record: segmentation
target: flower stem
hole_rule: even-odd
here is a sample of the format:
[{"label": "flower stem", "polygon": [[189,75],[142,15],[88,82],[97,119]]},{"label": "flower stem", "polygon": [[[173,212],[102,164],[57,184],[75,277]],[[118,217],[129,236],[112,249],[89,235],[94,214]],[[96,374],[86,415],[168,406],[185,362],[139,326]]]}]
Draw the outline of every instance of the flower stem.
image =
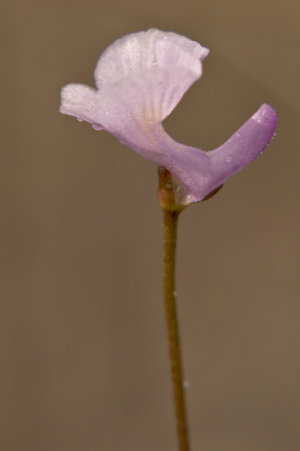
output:
[{"label": "flower stem", "polygon": [[163,266],[164,294],[167,319],[169,347],[175,402],[179,451],[188,451],[189,449],[184,399],[183,382],[181,363],[179,337],[177,316],[176,309],[175,286],[175,258],[177,223],[180,212],[174,211],[164,210],[164,262]]},{"label": "flower stem", "polygon": [[183,382],[181,363],[178,325],[176,309],[175,284],[175,259],[176,247],[177,225],[179,215],[184,207],[175,205],[173,188],[171,174],[167,171],[160,168],[159,176],[160,180],[159,198],[164,214],[164,247],[163,270],[163,279],[164,293],[168,331],[169,347],[175,404],[179,451],[189,451],[188,435],[185,408]]}]

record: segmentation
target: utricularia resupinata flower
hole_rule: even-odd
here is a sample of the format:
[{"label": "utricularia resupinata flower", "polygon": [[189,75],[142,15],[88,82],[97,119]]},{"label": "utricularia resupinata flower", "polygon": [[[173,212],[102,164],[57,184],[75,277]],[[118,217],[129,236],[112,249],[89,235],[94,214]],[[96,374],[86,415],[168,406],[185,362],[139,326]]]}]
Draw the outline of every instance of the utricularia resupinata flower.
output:
[{"label": "utricularia resupinata flower", "polygon": [[178,188],[177,201],[181,206],[203,200],[206,196],[233,175],[245,167],[263,152],[273,136],[277,125],[277,117],[275,112],[268,104],[263,104],[255,114],[222,145],[215,150],[206,152],[202,150],[181,144],[173,140],[164,130],[162,122],[172,111],[190,87],[202,74],[202,61],[210,51],[198,43],[178,34],[152,29],[130,34],[116,41],[104,51],[97,64],[95,71],[95,78],[97,90],[81,84],[69,84],[62,89],[60,112],[77,117],[81,121],[88,121],[97,130],[105,129],[134,151],[170,171]]}]

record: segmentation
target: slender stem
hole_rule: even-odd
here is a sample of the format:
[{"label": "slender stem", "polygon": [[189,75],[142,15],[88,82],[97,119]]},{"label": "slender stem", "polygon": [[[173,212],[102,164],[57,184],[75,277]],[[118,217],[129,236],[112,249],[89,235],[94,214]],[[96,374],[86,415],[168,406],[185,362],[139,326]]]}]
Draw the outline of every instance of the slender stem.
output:
[{"label": "slender stem", "polygon": [[167,318],[169,345],[174,394],[175,400],[177,428],[179,447],[179,451],[189,451],[188,435],[185,408],[181,362],[178,326],[176,310],[175,287],[175,256],[176,246],[177,224],[179,214],[181,210],[174,211],[164,208],[164,256],[163,269],[164,291],[165,303]]},{"label": "slender stem", "polygon": [[[185,406],[180,348],[177,316],[176,309],[175,286],[175,264],[177,225],[179,214],[186,206],[184,202],[185,198],[184,193],[184,186],[165,168],[161,166],[158,169],[159,185],[158,198],[164,214],[164,246],[163,269],[164,294],[167,320],[170,356],[172,375],[175,403],[179,451],[189,451],[189,442]],[[219,191],[222,186],[221,185],[207,195],[204,200],[210,198]]]}]

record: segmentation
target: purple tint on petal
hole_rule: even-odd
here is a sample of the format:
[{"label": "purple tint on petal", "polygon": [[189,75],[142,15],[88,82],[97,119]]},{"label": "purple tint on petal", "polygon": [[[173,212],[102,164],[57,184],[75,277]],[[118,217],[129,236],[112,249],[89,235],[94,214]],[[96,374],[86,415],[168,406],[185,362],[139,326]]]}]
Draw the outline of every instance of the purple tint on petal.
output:
[{"label": "purple tint on petal", "polygon": [[213,151],[205,152],[199,149],[193,148],[177,143],[170,138],[165,141],[173,152],[171,163],[166,168],[171,172],[189,188],[193,196],[189,197],[193,202],[203,200],[206,195],[219,186],[236,173],[245,167],[255,159],[263,152],[270,142],[275,132],[277,124],[277,117],[276,113],[270,105],[263,104],[257,112],[221,146]]}]

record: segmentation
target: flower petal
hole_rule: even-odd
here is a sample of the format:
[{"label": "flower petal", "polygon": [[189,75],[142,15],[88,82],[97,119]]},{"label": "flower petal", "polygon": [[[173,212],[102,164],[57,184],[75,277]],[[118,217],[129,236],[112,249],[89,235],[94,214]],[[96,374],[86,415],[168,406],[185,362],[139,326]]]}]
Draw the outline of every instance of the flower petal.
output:
[{"label": "flower petal", "polygon": [[161,67],[156,66],[129,76],[114,84],[99,91],[97,111],[97,122],[101,124],[105,130],[111,133],[127,146],[149,159],[163,165],[168,155],[161,154],[161,148],[154,130],[168,115],[174,108],[189,87],[199,77],[200,66],[188,69],[184,67]]},{"label": "flower petal", "polygon": [[77,117],[79,121],[86,121],[92,124],[95,129],[100,130],[103,128],[101,124],[97,123],[97,91],[87,86],[79,84],[70,84],[61,89],[61,105],[59,110],[61,113]]},{"label": "flower petal", "polygon": [[[187,54],[195,60],[202,61],[207,55],[209,51],[196,42],[172,32],[165,32],[155,29],[148,29],[150,30],[130,34],[116,41],[105,50],[98,62],[94,74],[97,88],[100,89],[107,85],[110,85],[132,73],[146,69],[156,65],[160,66],[166,63],[166,56],[170,55],[164,48],[164,44],[169,52],[172,45],[180,48],[183,53]],[[171,63],[176,66],[182,64],[173,58]]]},{"label": "flower petal", "polygon": [[203,200],[208,194],[250,163],[262,153],[270,142],[275,132],[277,124],[277,115],[271,106],[263,104],[260,108],[238,131],[234,133],[230,139],[217,149],[207,152],[180,144],[171,139],[167,134],[163,135],[164,142],[168,147],[171,154],[170,164],[166,163],[165,167],[187,187],[184,190],[184,198],[181,197],[181,203],[186,204]]}]

